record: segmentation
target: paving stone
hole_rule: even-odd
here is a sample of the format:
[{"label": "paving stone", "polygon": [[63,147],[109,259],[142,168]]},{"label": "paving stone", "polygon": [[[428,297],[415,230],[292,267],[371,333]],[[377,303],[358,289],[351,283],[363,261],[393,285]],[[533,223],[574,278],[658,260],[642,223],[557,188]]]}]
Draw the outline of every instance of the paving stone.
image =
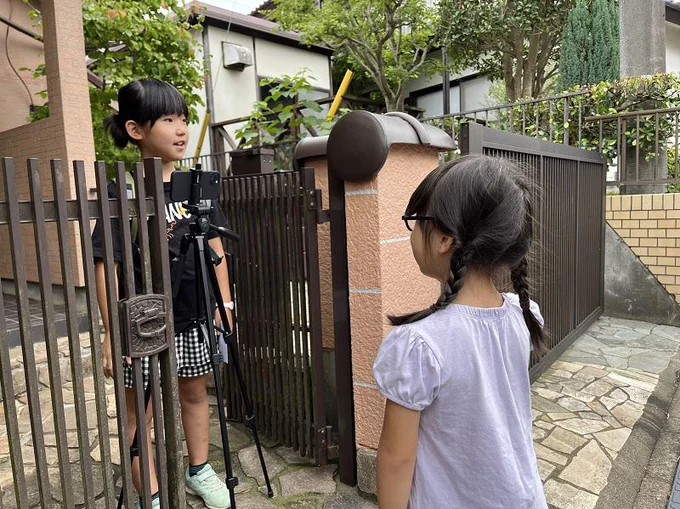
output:
[{"label": "paving stone", "polygon": [[628,399],[628,395],[620,389],[618,388],[608,395],[610,396],[604,396],[599,399],[605,406],[609,410],[622,403],[626,402]]},{"label": "paving stone", "polygon": [[604,380],[598,380],[583,388],[583,392],[599,397],[604,395],[610,392],[615,387]]},{"label": "paving stone", "polygon": [[297,498],[293,500],[287,500],[283,502],[283,507],[286,509],[321,509],[321,505],[323,502],[322,498],[318,497],[313,497]]},{"label": "paving stone", "polygon": [[614,381],[616,385],[621,386],[622,384],[638,388],[645,390],[649,392],[653,392],[655,388],[655,384],[649,382],[643,381],[631,375],[624,375],[615,372],[607,374],[607,378]]},{"label": "paving stone", "polygon": [[534,421],[534,426],[541,428],[545,430],[552,430],[555,426],[554,424],[538,420],[540,421]]},{"label": "paving stone", "polygon": [[555,422],[562,420],[571,419],[576,417],[577,416],[573,413],[567,412],[560,412],[556,413],[549,413],[547,414],[550,419]]},{"label": "paving stone", "polygon": [[580,435],[602,431],[609,428],[609,424],[603,421],[588,420],[584,419],[575,418],[556,422],[556,425],[564,429],[571,431]]},{"label": "paving stone", "polygon": [[537,459],[539,474],[541,478],[542,482],[546,483],[545,482],[550,475],[555,471],[556,468],[557,467],[541,459]]},{"label": "paving stone", "polygon": [[624,369],[628,368],[628,360],[613,355],[609,355],[605,354],[604,356],[606,360],[608,365],[615,368]]},{"label": "paving stone", "polygon": [[585,382],[585,383],[589,383],[595,380],[596,380],[596,378],[588,374],[582,372],[582,371],[577,373],[576,372],[573,376],[573,380],[574,379]]},{"label": "paving stone", "polygon": [[599,494],[606,484],[611,468],[611,462],[596,441],[591,441],[583,447],[572,461],[559,475],[560,478],[595,494]]},{"label": "paving stone", "polygon": [[324,467],[304,468],[297,471],[280,476],[281,492],[283,497],[287,497],[309,493],[328,494],[332,494],[336,492],[336,483],[333,476],[337,468],[335,465],[328,465]]},{"label": "paving stone", "polygon": [[567,457],[548,448],[540,444],[535,443],[534,446],[537,458],[542,459],[551,463],[562,466],[566,465],[568,461]]},{"label": "paving stone", "polygon": [[597,400],[586,404],[588,407],[599,415],[603,417],[609,416],[610,414],[608,410],[598,401]]},{"label": "paving stone", "polygon": [[566,380],[561,384],[562,388],[562,392],[564,392],[564,388],[567,388],[574,391],[579,391],[585,387],[587,383],[579,380],[572,379],[570,380]]},{"label": "paving stone", "polygon": [[558,378],[566,379],[570,379],[572,377],[572,373],[568,371],[564,370],[553,369],[549,369],[549,373],[548,374],[552,375]]},{"label": "paving stone", "polygon": [[651,330],[652,334],[670,339],[680,343],[680,328],[663,325],[658,325]]},{"label": "paving stone", "polygon": [[554,480],[550,480],[545,484],[544,489],[548,503],[553,507],[557,509],[593,509],[597,503],[598,497],[597,496],[582,490],[580,490],[568,484]]},{"label": "paving stone", "polygon": [[609,424],[614,428],[618,428],[622,427],[621,423],[616,419],[612,416],[607,416],[603,417],[603,420]]},{"label": "paving stone", "polygon": [[277,509],[277,506],[269,499],[264,496],[260,494],[256,494],[246,493],[239,496],[237,500],[237,505],[238,509]]},{"label": "paving stone", "polygon": [[634,340],[639,339],[645,335],[644,333],[638,332],[634,330],[620,330],[615,333],[615,337],[626,340]]},{"label": "paving stone", "polygon": [[328,498],[324,504],[323,509],[375,509],[378,505],[362,497],[359,494],[357,489],[338,483],[338,493],[332,497]]},{"label": "paving stone", "polygon": [[543,439],[548,435],[548,431],[540,428],[533,427],[532,432],[533,440],[535,441],[539,441]]},{"label": "paving stone", "polygon": [[570,396],[579,400],[585,403],[592,402],[595,398],[593,395],[582,391],[583,390],[575,390],[566,386],[562,391],[564,395]]},{"label": "paving stone", "polygon": [[633,427],[642,414],[643,410],[635,403],[628,401],[612,409],[613,416],[624,426],[631,428]]},{"label": "paving stone", "polygon": [[276,449],[277,454],[283,458],[289,465],[314,465],[316,461],[312,458],[302,457],[299,452],[289,447],[280,447]]},{"label": "paving stone", "polygon": [[559,392],[539,387],[533,389],[533,392],[538,395],[549,400],[554,401],[563,395]]},{"label": "paving stone", "polygon": [[660,374],[662,372],[667,368],[671,357],[667,352],[662,352],[649,351],[631,356],[628,362],[629,366]]},{"label": "paving stone", "polygon": [[[229,443],[229,447],[232,452],[238,451],[246,447],[252,443],[250,435],[230,423],[227,423],[227,432]],[[217,419],[211,419],[209,443],[216,447],[220,448],[222,447],[221,434],[219,422]]]},{"label": "paving stone", "polygon": [[621,428],[617,429],[594,433],[594,436],[602,445],[616,453],[618,453],[625,443],[630,435],[632,429],[626,428]]},{"label": "paving stone", "polygon": [[564,412],[564,408],[556,403],[544,398],[540,396],[532,396],[532,408],[538,411],[548,413],[559,413]]},{"label": "paving stone", "polygon": [[563,397],[556,402],[565,409],[571,411],[571,412],[588,411],[589,407],[583,402],[574,398],[570,397]]},{"label": "paving stone", "polygon": [[627,387],[622,390],[627,393],[630,400],[641,405],[645,405],[651,393],[642,389],[635,387]]},{"label": "paving stone", "polygon": [[556,427],[548,437],[541,443],[545,446],[553,450],[566,454],[571,454],[575,450],[584,445],[588,441],[574,433],[558,427]]},{"label": "paving stone", "polygon": [[[245,475],[256,479],[259,486],[264,485],[264,477],[255,445],[239,450],[238,458]],[[262,451],[265,461],[270,479],[282,472],[287,466],[286,462],[276,454],[263,447]]]},{"label": "paving stone", "polygon": [[599,421],[603,420],[601,416],[598,414],[594,412],[578,412],[579,417],[583,418],[584,419],[589,419]]},{"label": "paving stone", "polygon": [[552,364],[552,367],[557,370],[562,370],[567,371],[571,373],[576,373],[581,370],[583,366],[579,364],[576,364],[560,360],[558,360]]}]

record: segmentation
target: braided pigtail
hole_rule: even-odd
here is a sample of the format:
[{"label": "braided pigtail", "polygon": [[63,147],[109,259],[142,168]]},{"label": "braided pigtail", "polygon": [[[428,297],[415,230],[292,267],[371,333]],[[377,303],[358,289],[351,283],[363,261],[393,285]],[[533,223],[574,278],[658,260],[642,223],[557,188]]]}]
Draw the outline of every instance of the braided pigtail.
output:
[{"label": "braided pigtail", "polygon": [[392,325],[401,325],[411,323],[422,319],[432,314],[437,311],[445,308],[455,300],[464,283],[464,277],[467,270],[466,256],[456,256],[458,249],[451,259],[451,265],[447,281],[440,297],[437,301],[428,308],[417,312],[399,316],[387,316]]},{"label": "braided pigtail", "polygon": [[540,355],[546,352],[546,339],[542,326],[530,308],[530,302],[528,278],[528,263],[525,256],[511,272],[511,279],[514,290],[518,294],[520,306],[522,310],[524,319],[530,333],[531,341],[535,354]]}]

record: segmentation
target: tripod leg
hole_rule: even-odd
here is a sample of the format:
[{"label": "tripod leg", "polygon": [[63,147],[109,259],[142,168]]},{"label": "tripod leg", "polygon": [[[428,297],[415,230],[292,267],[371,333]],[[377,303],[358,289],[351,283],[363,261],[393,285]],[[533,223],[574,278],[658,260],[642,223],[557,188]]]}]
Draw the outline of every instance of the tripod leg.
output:
[{"label": "tripod leg", "polygon": [[[132,443],[130,447],[130,459],[131,463],[133,462],[135,457],[139,456],[138,447],[138,433],[140,429],[136,428]],[[145,409],[148,408],[151,396],[151,380],[149,380],[145,388],[144,398],[145,404]],[[123,490],[122,488],[118,500],[117,508],[121,509],[123,504]]]},{"label": "tripod leg", "polygon": [[[245,384],[239,362],[237,352],[235,348],[226,312],[223,305],[223,301],[214,269],[211,265],[208,271],[212,288],[217,301],[218,308],[225,333],[225,340],[228,346],[229,352],[230,363],[233,363],[234,368],[241,395],[246,409],[246,425],[251,429],[266,485],[269,498],[273,497],[273,493],[257,430],[255,423],[253,407],[246,391]],[[221,394],[219,400],[221,405]]]},{"label": "tripod leg", "polygon": [[202,288],[201,302],[206,320],[200,323],[199,331],[203,335],[203,339],[208,342],[215,383],[216,396],[226,474],[226,485],[229,491],[231,508],[236,509],[236,505],[234,488],[238,485],[238,478],[234,477],[232,468],[225,412],[222,397],[222,385],[220,369],[221,357],[219,353],[210,305],[210,297],[208,281],[216,278],[212,264],[206,257],[205,249],[206,245],[204,236],[200,235],[195,237],[196,258],[195,256],[196,271]]}]

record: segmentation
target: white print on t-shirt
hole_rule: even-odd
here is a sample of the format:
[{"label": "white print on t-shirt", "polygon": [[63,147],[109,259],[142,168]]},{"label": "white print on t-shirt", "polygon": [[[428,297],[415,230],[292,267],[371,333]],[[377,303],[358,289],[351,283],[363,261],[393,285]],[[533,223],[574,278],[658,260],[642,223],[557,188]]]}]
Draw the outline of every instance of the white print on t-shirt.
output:
[{"label": "white print on t-shirt", "polygon": [[183,203],[179,202],[171,203],[165,205],[166,217],[166,223],[170,224],[176,220],[185,219],[191,218],[191,214],[184,208]]}]

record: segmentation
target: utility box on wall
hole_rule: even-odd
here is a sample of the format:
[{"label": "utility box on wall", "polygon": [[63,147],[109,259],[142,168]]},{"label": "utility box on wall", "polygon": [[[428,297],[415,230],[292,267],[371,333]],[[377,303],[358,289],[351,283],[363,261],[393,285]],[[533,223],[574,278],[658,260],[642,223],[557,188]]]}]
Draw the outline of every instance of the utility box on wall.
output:
[{"label": "utility box on wall", "polygon": [[274,172],[274,150],[267,148],[252,148],[250,149],[238,150],[230,152],[231,160],[232,175],[244,175],[266,173]]}]

